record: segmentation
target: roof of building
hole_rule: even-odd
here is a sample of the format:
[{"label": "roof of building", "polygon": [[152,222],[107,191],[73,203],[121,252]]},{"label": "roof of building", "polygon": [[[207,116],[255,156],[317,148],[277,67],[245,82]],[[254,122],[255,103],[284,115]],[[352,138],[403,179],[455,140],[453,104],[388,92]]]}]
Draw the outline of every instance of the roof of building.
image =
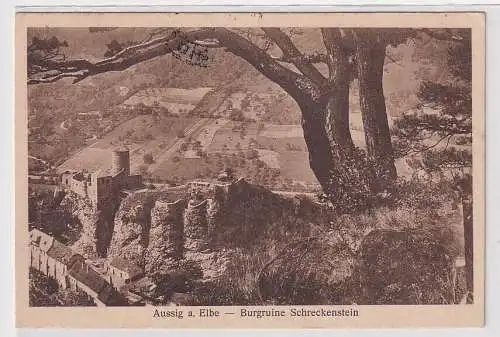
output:
[{"label": "roof of building", "polygon": [[98,294],[98,298],[101,302],[105,304],[109,304],[113,299],[114,293],[113,288],[110,284],[106,282],[106,283]]},{"label": "roof of building", "polygon": [[138,291],[145,291],[150,292],[157,288],[157,285],[148,277],[143,277],[135,282],[132,287]]},{"label": "roof of building", "polygon": [[132,262],[117,256],[111,259],[110,264],[111,266],[120,270],[128,273],[130,278],[134,278],[135,277],[143,274],[143,269]]},{"label": "roof of building", "polygon": [[128,147],[124,145],[119,145],[121,146],[117,146],[114,150],[113,148],[113,152],[117,152],[115,153],[122,152],[128,152],[130,151]]},{"label": "roof of building", "polygon": [[87,180],[87,176],[85,176],[83,172],[79,172],[73,175],[73,179],[79,181],[83,181]]},{"label": "roof of building", "polygon": [[53,237],[35,228],[30,231],[30,243],[33,245],[39,246],[39,248],[43,251],[47,252],[52,246],[54,242],[55,241]]},{"label": "roof of building", "polygon": [[70,265],[70,261],[74,253],[70,248],[56,240],[54,240],[53,244],[47,252],[47,255],[64,264],[68,266]]},{"label": "roof of building", "polygon": [[132,292],[128,291],[125,295],[126,300],[131,304],[137,304],[145,302],[143,297]]},{"label": "roof of building", "polygon": [[193,305],[193,303],[197,302],[197,298],[195,295],[183,293],[176,293],[174,292],[171,296],[169,301],[173,304],[181,306],[186,305]]},{"label": "roof of building", "polygon": [[76,263],[69,269],[69,275],[88,287],[92,290],[99,295],[104,291],[106,291],[106,287],[110,286],[108,282],[102,278],[99,274],[90,268],[84,263]]}]

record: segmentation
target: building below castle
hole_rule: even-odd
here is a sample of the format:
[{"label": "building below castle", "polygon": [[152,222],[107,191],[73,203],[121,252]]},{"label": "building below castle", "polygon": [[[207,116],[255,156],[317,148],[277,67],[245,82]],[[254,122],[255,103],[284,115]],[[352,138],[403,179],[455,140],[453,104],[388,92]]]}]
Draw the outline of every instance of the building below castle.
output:
[{"label": "building below castle", "polygon": [[124,149],[122,150],[116,150],[112,152],[112,165],[110,169],[97,171],[88,173],[84,171],[77,172],[69,171],[62,173],[61,178],[61,184],[64,190],[73,192],[90,201],[93,208],[97,210],[105,209],[113,200],[112,199],[117,197],[119,192],[122,190],[136,189],[142,186],[142,179],[141,175],[130,175],[130,156],[128,150]]},{"label": "building below castle", "polygon": [[58,241],[51,236],[37,229],[32,229],[29,234],[30,238],[30,266],[56,281],[61,289],[81,290],[98,306],[107,306],[113,301],[114,291],[113,287],[104,279],[90,268],[87,264],[85,258],[81,255],[72,251],[70,248]]}]

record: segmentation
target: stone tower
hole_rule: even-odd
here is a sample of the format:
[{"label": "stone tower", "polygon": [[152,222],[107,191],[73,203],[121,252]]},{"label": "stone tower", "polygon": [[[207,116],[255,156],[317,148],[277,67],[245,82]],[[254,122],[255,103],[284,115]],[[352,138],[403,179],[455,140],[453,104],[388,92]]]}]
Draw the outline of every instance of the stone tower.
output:
[{"label": "stone tower", "polygon": [[113,151],[112,156],[112,176],[114,176],[121,172],[123,170],[125,176],[129,176],[130,174],[130,163],[129,150],[127,149],[117,149]]}]

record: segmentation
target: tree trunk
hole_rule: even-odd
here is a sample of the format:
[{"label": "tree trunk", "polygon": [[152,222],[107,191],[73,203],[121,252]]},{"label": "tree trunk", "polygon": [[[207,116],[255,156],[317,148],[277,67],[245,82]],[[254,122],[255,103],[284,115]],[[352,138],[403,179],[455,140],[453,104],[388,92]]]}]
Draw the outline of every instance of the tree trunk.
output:
[{"label": "tree trunk", "polygon": [[314,102],[309,102],[296,99],[302,112],[302,125],[305,141],[308,149],[310,166],[325,193],[330,193],[332,186],[331,168],[340,158],[334,159],[330,140],[325,129],[326,107]]},{"label": "tree trunk", "polygon": [[[345,123],[346,114],[330,114],[332,110],[331,102],[333,98],[326,104],[298,102],[302,112],[302,125],[306,144],[308,148],[310,166],[322,187],[323,191],[339,212],[356,212],[366,209],[369,195],[369,185],[352,159],[353,152],[350,146],[342,133],[329,132],[325,126],[326,116],[332,117],[332,122]],[[333,123],[331,131],[337,124]]]},{"label": "tree trunk", "polygon": [[360,103],[368,155],[376,161],[381,174],[385,175],[387,179],[392,180],[396,178],[396,169],[394,163],[393,151],[391,141],[382,82],[385,54],[386,43],[380,39],[376,31],[361,29],[355,30],[356,42],[356,56],[358,68]]},{"label": "tree trunk", "polygon": [[331,142],[339,144],[342,149],[350,153],[354,147],[350,131],[349,120],[349,87],[352,76],[352,67],[349,61],[349,57],[350,51],[346,48],[345,43],[346,38],[344,30],[336,28],[324,28],[322,31],[323,38],[328,54],[327,64],[329,71],[329,76],[328,83],[330,90],[327,96],[327,106],[326,127],[329,138]]}]

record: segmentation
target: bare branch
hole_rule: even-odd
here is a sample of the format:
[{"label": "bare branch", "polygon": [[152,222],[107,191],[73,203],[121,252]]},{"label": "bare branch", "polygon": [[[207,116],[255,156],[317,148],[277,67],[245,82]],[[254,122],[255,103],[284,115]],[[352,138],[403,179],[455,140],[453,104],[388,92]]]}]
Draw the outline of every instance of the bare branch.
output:
[{"label": "bare branch", "polygon": [[76,71],[78,72],[74,72],[60,73],[56,75],[52,76],[42,76],[38,78],[29,78],[27,84],[29,85],[33,84],[52,83],[64,78],[83,78],[84,74],[82,71]]},{"label": "bare branch", "polygon": [[290,62],[294,64],[300,72],[312,80],[320,85],[325,84],[326,80],[319,70],[301,53],[292,41],[281,29],[277,28],[262,28],[266,35],[270,37],[282,51],[284,58],[290,60]]}]

